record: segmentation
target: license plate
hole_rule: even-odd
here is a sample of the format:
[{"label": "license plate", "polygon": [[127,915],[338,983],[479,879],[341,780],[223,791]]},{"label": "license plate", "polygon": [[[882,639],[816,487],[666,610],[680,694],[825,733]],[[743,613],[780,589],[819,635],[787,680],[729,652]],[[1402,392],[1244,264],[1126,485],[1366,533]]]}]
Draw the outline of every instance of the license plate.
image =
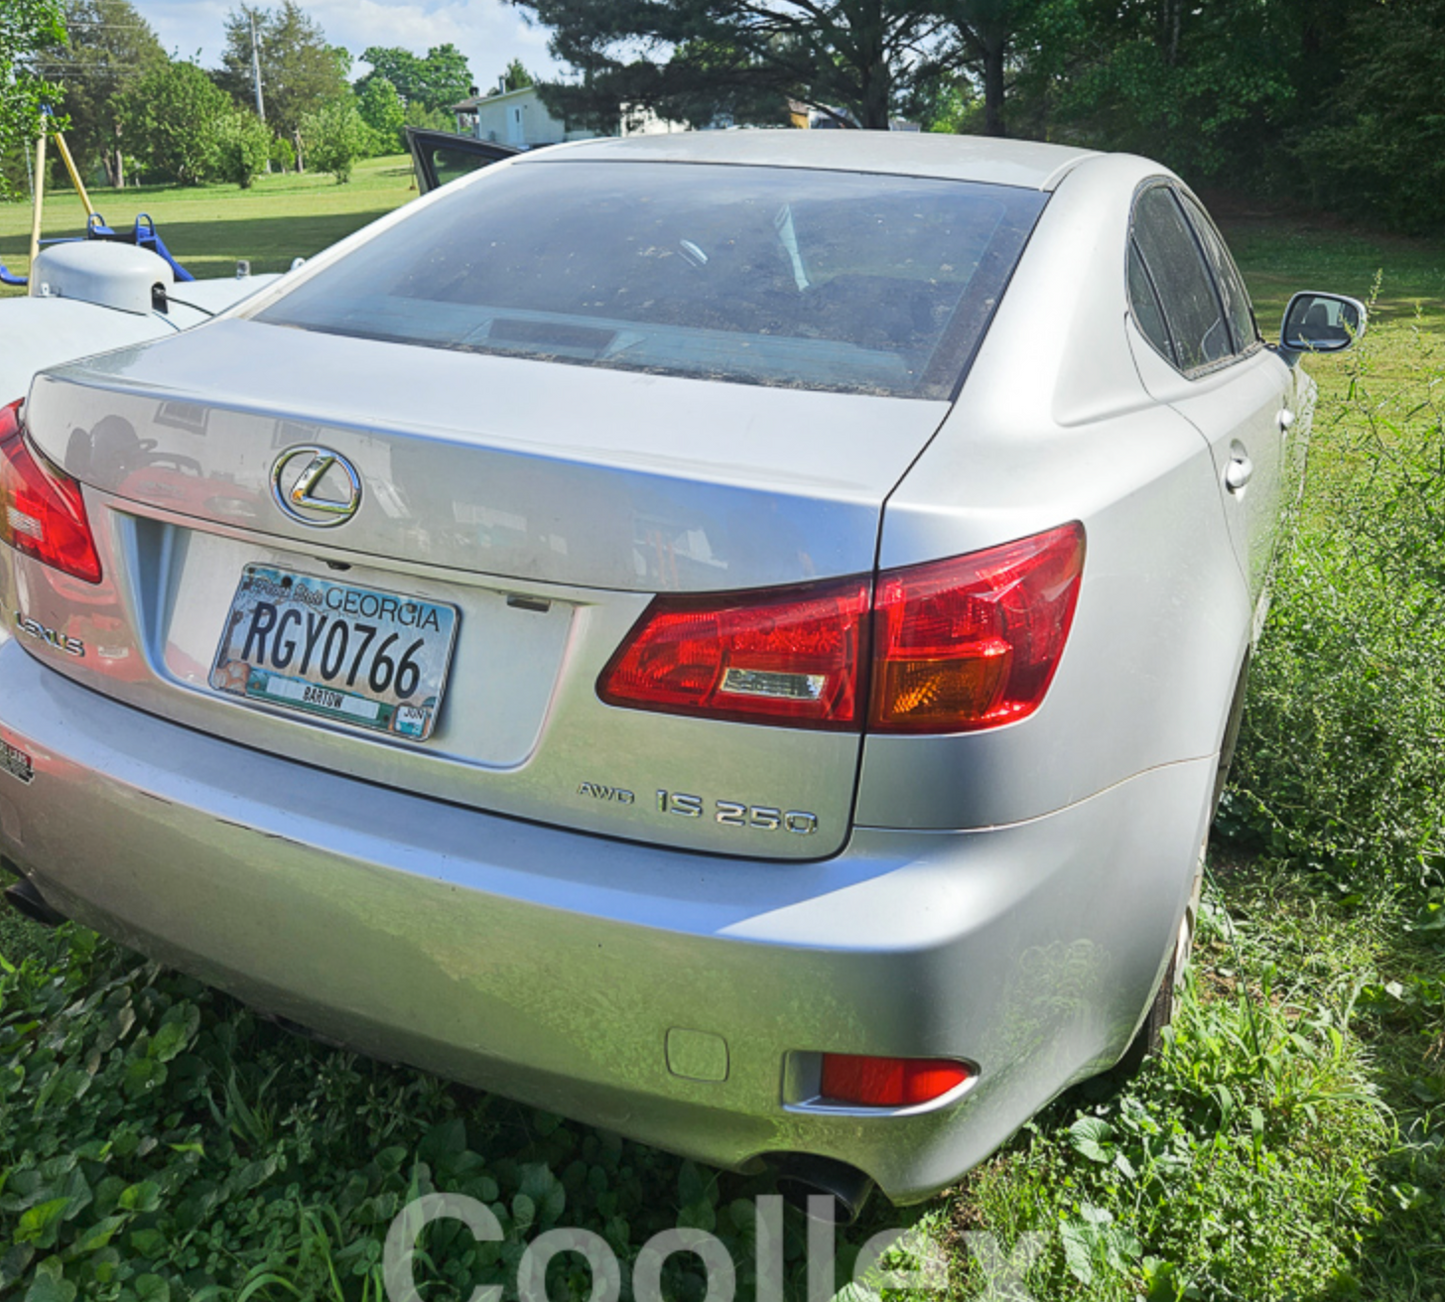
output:
[{"label": "license plate", "polygon": [[455,606],[374,590],[259,565],[246,566],[232,604],[209,681],[213,689],[297,712],[420,741],[431,736],[444,690],[460,616]]}]

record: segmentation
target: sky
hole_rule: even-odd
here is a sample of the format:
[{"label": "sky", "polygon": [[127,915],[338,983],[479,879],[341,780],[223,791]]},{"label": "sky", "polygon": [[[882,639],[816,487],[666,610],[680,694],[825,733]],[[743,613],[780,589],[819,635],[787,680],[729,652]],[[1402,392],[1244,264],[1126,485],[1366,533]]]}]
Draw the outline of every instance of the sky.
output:
[{"label": "sky", "polygon": [[[484,88],[494,83],[514,56],[535,73],[546,76],[561,70],[546,50],[547,29],[528,25],[522,11],[503,0],[300,0],[301,5],[323,28],[329,43],[346,47],[358,60],[353,69],[353,79],[368,70],[359,60],[360,52],[371,45],[400,46],[422,55],[432,46],[453,42],[468,59],[474,78]],[[139,13],[151,24],[166,51],[193,60],[199,50],[202,67],[218,65],[224,42],[223,24],[228,14],[240,5],[229,0],[131,0]],[[279,0],[258,0],[261,8],[279,7]]]}]

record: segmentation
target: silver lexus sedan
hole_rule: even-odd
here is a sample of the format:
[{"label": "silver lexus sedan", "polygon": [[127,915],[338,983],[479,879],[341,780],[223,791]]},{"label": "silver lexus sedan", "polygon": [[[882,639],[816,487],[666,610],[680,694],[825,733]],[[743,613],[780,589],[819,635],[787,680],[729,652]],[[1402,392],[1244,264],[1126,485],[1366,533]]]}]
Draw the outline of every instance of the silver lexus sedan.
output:
[{"label": "silver lexus sedan", "polygon": [[1237,270],[1209,218],[1177,177],[1141,158],[973,138],[794,132],[725,132],[588,142],[503,161],[392,214],[196,330],[49,370],[1,416],[0,842],[22,908],[73,917],[305,1028],[727,1168],[773,1165],[794,1188],[917,1201],[977,1163],[1066,1086],[1147,1052],[1167,1019],[1197,900],[1201,859],[1286,503],[1301,483],[1313,390],[1298,357],[1347,346],[1365,324],[1359,304],[1330,294],[1297,295],[1277,344],[1262,340]]}]

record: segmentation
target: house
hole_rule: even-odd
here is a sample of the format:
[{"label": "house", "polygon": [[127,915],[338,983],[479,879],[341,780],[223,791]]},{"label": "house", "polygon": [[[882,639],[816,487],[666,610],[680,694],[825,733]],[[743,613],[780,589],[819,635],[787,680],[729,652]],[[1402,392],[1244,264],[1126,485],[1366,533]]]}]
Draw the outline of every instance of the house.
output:
[{"label": "house", "polygon": [[605,135],[629,136],[672,133],[688,130],[685,124],[662,119],[650,110],[624,108],[616,131],[602,132],[573,125],[552,115],[535,85],[508,91],[495,91],[487,95],[474,95],[452,106],[458,132],[479,139],[524,149]]}]

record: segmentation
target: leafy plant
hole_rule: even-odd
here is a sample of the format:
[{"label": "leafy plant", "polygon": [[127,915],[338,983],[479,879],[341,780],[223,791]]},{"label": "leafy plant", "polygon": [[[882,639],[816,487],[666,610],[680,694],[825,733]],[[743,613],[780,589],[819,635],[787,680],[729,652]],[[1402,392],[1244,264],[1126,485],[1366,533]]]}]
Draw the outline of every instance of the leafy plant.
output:
[{"label": "leafy plant", "polygon": [[255,177],[264,170],[271,155],[273,138],[268,128],[250,110],[238,109],[220,121],[216,132],[215,173],[220,179],[233,182],[243,189],[250,188]]},{"label": "leafy plant", "polygon": [[374,155],[392,153],[404,148],[403,126],[405,118],[405,107],[394,85],[384,77],[377,75],[368,78],[359,85],[356,93],[359,113],[371,133],[367,151]]},{"label": "leafy plant", "polygon": [[123,97],[126,148],[141,158],[148,172],[157,173],[189,186],[203,180],[214,167],[218,138],[233,112],[230,100],[200,67],[187,61],[166,62],[145,73]]},{"label": "leafy plant", "polygon": [[[57,98],[59,88],[41,78],[30,64],[44,47],[65,41],[65,29],[61,4],[56,0],[8,0],[0,10],[0,67],[4,72],[0,79],[0,151],[28,148],[40,132],[42,104]],[[0,199],[11,197],[11,188],[0,173]]]},{"label": "leafy plant", "polygon": [[[382,1302],[382,1245],[393,1218],[412,1200],[432,1192],[463,1193],[489,1206],[504,1230],[502,1243],[476,1242],[458,1221],[437,1221],[423,1231],[417,1276],[430,1302],[467,1298],[475,1285],[502,1284],[511,1292],[524,1246],[554,1226],[594,1229],[628,1267],[651,1235],[682,1225],[716,1234],[738,1264],[740,1287],[754,1289],[755,1196],[774,1191],[770,1177],[728,1176],[550,1115],[458,1089],[425,1074],[381,1065],[293,1038],[224,996],[75,927],[68,927],[20,961],[0,965],[0,1296],[109,1302],[267,1302],[287,1298]],[[700,1261],[678,1253],[662,1273],[666,1297],[694,1302],[706,1291]],[[552,1297],[587,1297],[592,1280],[581,1258],[562,1253],[548,1271]],[[789,1296],[802,1296],[806,1278],[804,1222],[789,1211],[784,1246]],[[845,1272],[867,1236],[899,1218],[880,1205],[877,1223],[852,1230],[838,1253]]]},{"label": "leafy plant", "polygon": [[1219,821],[1221,830],[1246,846],[1332,871],[1346,890],[1382,882],[1445,885],[1445,589],[1445,357],[1431,335],[1418,327],[1409,333],[1411,383],[1377,387],[1373,375],[1375,339],[1368,335],[1352,358],[1344,400],[1323,412],[1317,438],[1337,440],[1344,472],[1323,486],[1328,528],[1307,528],[1277,574],[1271,619],[1254,666],[1234,778]]},{"label": "leafy plant", "polygon": [[349,182],[355,161],[365,155],[371,142],[371,132],[358,110],[354,95],[348,91],[345,95],[329,102],[317,111],[303,116],[300,128],[306,162],[311,167],[334,176],[338,184]]}]

